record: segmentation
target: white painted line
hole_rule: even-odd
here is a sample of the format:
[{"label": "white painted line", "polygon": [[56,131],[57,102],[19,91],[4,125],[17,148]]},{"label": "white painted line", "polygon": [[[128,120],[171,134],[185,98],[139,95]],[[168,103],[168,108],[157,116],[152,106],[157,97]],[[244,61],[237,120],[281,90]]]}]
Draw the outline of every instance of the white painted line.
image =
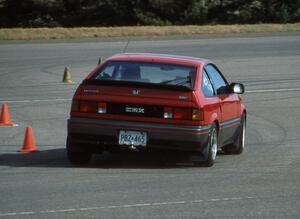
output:
[{"label": "white painted line", "polygon": [[0,213],[0,217],[11,216],[29,215],[38,214],[43,214],[60,213],[75,212],[84,211],[88,211],[106,209],[117,209],[128,208],[147,207],[151,207],[169,205],[177,205],[192,204],[201,203],[206,201],[209,202],[230,201],[246,199],[252,199],[255,197],[247,196],[245,197],[241,197],[221,198],[216,198],[204,200],[199,200],[179,201],[161,202],[145,203],[131,204],[121,205],[117,205],[103,206],[95,207],[75,208],[64,209],[50,210],[38,211],[18,212]]},{"label": "white painted line", "polygon": [[52,213],[56,213],[58,211],[54,210],[47,210],[43,211],[38,212],[42,214]]},{"label": "white painted line", "polygon": [[31,212],[33,211],[29,212],[21,212],[17,214],[24,215],[28,215],[35,214],[35,212]]},{"label": "white painted line", "polygon": [[79,208],[78,211],[85,211],[95,210],[99,209],[96,207],[87,207],[85,208]]},{"label": "white painted line", "polygon": [[210,199],[207,201],[213,201],[213,202],[222,200],[220,199]]},{"label": "white painted line", "polygon": [[15,216],[19,213],[2,213],[4,214],[1,213],[0,215],[1,217],[6,216]]},{"label": "white painted line", "polygon": [[166,205],[172,205],[181,204],[185,204],[188,202],[186,201],[178,201],[174,202],[164,202],[156,203],[152,203],[151,206],[155,206]]},{"label": "white painted line", "polygon": [[275,92],[287,92],[296,91],[300,91],[300,88],[286,88],[284,89],[272,89],[256,90],[249,90],[247,91],[246,89],[245,93],[267,93],[272,92],[270,93]]},{"label": "white painted line", "polygon": [[96,210],[100,208],[98,207],[89,207],[85,208],[80,208],[77,210],[81,211],[85,211]]},{"label": "white painted line", "polygon": [[69,98],[64,99],[62,98],[60,99],[46,99],[30,100],[0,100],[0,102],[7,103],[28,103],[43,102],[62,102],[69,101],[73,100]]},{"label": "white painted line", "polygon": [[241,200],[243,198],[239,197],[234,197],[229,200]]},{"label": "white painted line", "polygon": [[63,209],[56,211],[59,212],[70,212],[77,211],[77,209],[73,209],[75,208],[71,209]]},{"label": "white painted line", "polygon": [[150,203],[146,203],[144,204],[137,204],[136,207],[142,207],[151,206],[151,204]]},{"label": "white painted line", "polygon": [[195,201],[191,201],[191,203],[199,203],[205,201],[203,200],[193,200]]}]

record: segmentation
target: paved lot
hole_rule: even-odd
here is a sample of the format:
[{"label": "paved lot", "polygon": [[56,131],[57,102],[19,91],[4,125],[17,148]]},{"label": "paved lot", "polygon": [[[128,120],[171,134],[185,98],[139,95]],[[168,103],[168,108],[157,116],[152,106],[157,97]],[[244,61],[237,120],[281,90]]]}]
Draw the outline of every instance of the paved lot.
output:
[{"label": "paved lot", "polygon": [[[132,41],[129,45],[127,52],[144,52],[167,53],[205,57],[213,60],[230,80],[244,83],[248,92],[243,95],[248,111],[248,124],[245,154],[239,155],[219,155],[216,164],[212,168],[194,167],[187,161],[173,157],[143,155],[139,154],[95,156],[89,167],[71,167],[67,161],[65,152],[66,126],[72,95],[80,80],[95,67],[99,56],[105,57],[123,51],[126,41],[114,42],[32,43],[0,44],[0,104],[4,101],[8,102],[11,118],[19,127],[0,127],[0,218],[150,218],[300,218],[300,112],[300,38],[298,34],[288,35],[246,37],[175,39],[164,39]],[[33,125],[37,145],[40,152],[32,154],[20,154],[16,152],[22,145],[26,125]],[[72,78],[76,83],[72,85],[61,84],[64,66],[70,66]]]}]

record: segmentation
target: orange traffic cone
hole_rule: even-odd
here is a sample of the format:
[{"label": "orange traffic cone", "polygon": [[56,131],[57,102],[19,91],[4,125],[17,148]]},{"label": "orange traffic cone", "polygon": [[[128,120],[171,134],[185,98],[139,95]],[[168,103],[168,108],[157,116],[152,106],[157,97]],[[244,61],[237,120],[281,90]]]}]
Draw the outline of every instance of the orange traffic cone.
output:
[{"label": "orange traffic cone", "polygon": [[34,140],[33,130],[31,126],[27,126],[26,129],[25,137],[24,139],[23,148],[19,149],[18,152],[34,152],[38,151],[35,144],[35,138]]},{"label": "orange traffic cone", "polygon": [[10,119],[10,117],[7,104],[5,103],[3,103],[2,108],[0,120],[0,126],[15,126],[17,125],[13,123]]}]

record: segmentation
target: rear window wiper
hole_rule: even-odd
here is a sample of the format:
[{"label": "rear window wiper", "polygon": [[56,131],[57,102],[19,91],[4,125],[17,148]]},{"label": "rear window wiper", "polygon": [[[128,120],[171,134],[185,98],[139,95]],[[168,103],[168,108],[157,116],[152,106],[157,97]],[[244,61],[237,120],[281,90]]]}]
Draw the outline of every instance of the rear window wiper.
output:
[{"label": "rear window wiper", "polygon": [[185,77],[178,77],[174,79],[161,82],[160,84],[166,84],[179,85],[183,85],[187,83],[189,83],[192,87],[192,84],[191,77],[189,76]]}]

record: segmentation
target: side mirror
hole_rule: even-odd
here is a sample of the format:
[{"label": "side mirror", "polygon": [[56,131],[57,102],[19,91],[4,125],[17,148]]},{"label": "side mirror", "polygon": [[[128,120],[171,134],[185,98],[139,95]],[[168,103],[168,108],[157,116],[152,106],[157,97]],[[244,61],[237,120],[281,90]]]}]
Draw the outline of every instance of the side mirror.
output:
[{"label": "side mirror", "polygon": [[230,91],[233,93],[239,94],[243,94],[245,91],[244,85],[240,83],[231,83],[230,86]]}]

